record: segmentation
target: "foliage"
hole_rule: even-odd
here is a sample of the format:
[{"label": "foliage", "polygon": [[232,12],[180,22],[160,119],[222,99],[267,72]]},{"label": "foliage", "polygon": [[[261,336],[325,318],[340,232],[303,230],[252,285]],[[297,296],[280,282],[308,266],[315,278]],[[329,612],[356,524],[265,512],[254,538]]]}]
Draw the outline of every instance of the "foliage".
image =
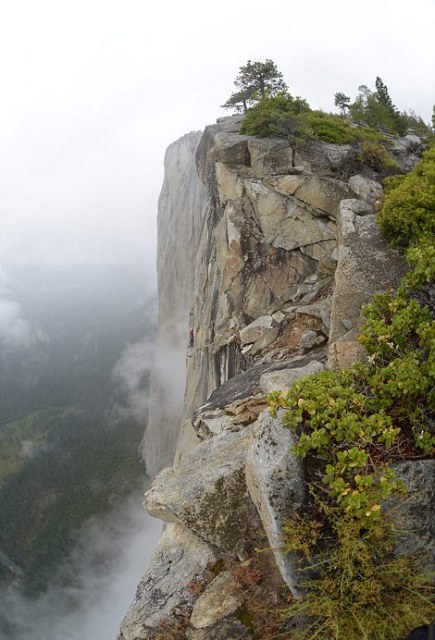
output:
[{"label": "foliage", "polygon": [[377,216],[379,224],[384,234],[393,247],[403,249],[415,243],[422,234],[429,236],[435,236],[435,146],[433,146],[423,154],[423,160],[410,172],[406,176],[396,177],[386,182],[386,193]]},{"label": "foliage", "polygon": [[393,156],[384,145],[380,144],[374,137],[370,138],[367,135],[359,141],[357,149],[357,159],[360,164],[365,165],[377,172],[383,175],[395,172],[399,169],[399,165]]},{"label": "foliage", "polygon": [[343,116],[346,112],[346,109],[349,109],[350,97],[345,95],[343,92],[336,92],[334,95],[334,105],[339,107]]},{"label": "foliage", "polygon": [[382,140],[382,136],[374,130],[368,128],[360,129],[353,126],[351,122],[336,115],[326,113],[319,111],[312,111],[305,100],[299,97],[295,98],[286,93],[282,93],[275,97],[268,98],[249,109],[245,116],[240,133],[249,135],[286,137],[297,140],[301,143],[311,139],[340,144],[344,144],[362,140],[366,140],[376,142]]},{"label": "foliage", "polygon": [[[306,588],[305,596],[287,606],[283,612],[285,616],[299,619],[304,616],[307,624],[300,625],[294,630],[291,637],[300,640],[310,640],[314,638],[345,640],[352,638],[363,638],[367,640],[397,640],[424,620],[428,621],[433,611],[433,585],[429,576],[421,572],[419,565],[413,559],[393,556],[394,540],[389,522],[379,521],[369,528],[363,528],[361,522],[323,505],[323,518],[332,524],[330,532],[323,531],[315,537],[307,538],[311,558],[315,558],[315,565],[308,568],[312,575],[302,586]],[[294,549],[293,538],[299,539],[298,522],[287,525],[286,544],[288,550]],[[326,549],[332,541],[327,538],[333,537],[332,547]]]},{"label": "foliage", "polygon": [[266,59],[265,62],[254,61],[248,60],[246,64],[240,67],[238,75],[234,83],[238,90],[234,92],[222,107],[225,108],[234,108],[238,111],[246,112],[249,106],[263,100],[267,97],[272,97],[287,90],[287,86],[284,81],[282,73],[278,71],[275,63],[271,59]]},{"label": "foliage", "polygon": [[[44,587],[55,564],[60,561],[71,548],[82,523],[92,515],[104,513],[112,507],[115,499],[125,495],[137,488],[143,477],[143,468],[138,459],[137,447],[142,435],[143,425],[133,421],[125,421],[115,426],[109,426],[101,415],[98,420],[77,409],[59,408],[41,411],[23,418],[19,423],[33,425],[32,439],[44,442],[42,447],[22,466],[4,478],[0,493],[0,548],[22,568],[25,574],[22,585],[29,593]],[[1,434],[6,447],[15,446],[16,437],[21,438],[22,431],[18,430],[18,436],[6,426]]]},{"label": "foliage", "polygon": [[362,84],[359,88],[359,93],[356,99],[349,107],[350,112],[354,120],[363,122],[372,127],[377,128],[386,133],[397,135],[402,135],[406,133],[407,125],[403,118],[394,106],[389,95],[387,87],[383,83],[381,79],[377,77],[376,82],[377,91],[373,92],[366,86]]},{"label": "foliage", "polygon": [[[84,269],[84,274],[75,267],[63,270],[56,267],[54,276],[51,270],[20,267],[14,271],[17,297],[26,314],[50,339],[38,340],[38,348],[27,355],[23,350],[2,352],[0,377],[0,548],[24,573],[19,586],[33,595],[51,581],[57,564],[72,550],[83,522],[91,515],[104,513],[112,509],[115,502],[136,489],[142,481],[144,473],[137,449],[143,434],[143,423],[127,418],[112,426],[107,412],[114,401],[124,408],[128,399],[125,391],[112,380],[111,372],[127,341],[134,343],[143,336],[144,318],[137,301],[137,284],[128,278],[135,274],[117,267],[104,276],[100,270]],[[0,571],[0,582],[10,583],[15,575],[7,569]],[[148,380],[145,375],[142,381],[147,393]]]},{"label": "foliage", "polygon": [[410,109],[409,112],[405,111],[401,112],[401,116],[406,126],[406,129],[412,131],[421,137],[430,140],[433,136],[430,128],[424,121],[421,117],[416,114],[414,110]]},{"label": "foliage", "polygon": [[410,293],[434,280],[434,262],[427,264],[428,253],[433,257],[434,247],[414,249],[410,254],[410,260],[417,268],[403,280],[402,285],[394,295],[386,293],[375,296],[374,301],[364,309],[366,321],[359,339],[369,354],[367,363],[354,365],[350,370],[324,372],[295,383],[287,394],[273,393],[270,397],[270,405],[273,412],[279,407],[285,408],[284,425],[299,430],[300,436],[294,452],[302,457],[314,454],[318,461],[315,481],[323,483],[328,498],[348,515],[358,519],[366,526],[381,516],[380,502],[393,494],[403,492],[403,486],[397,481],[388,465],[390,461],[402,457],[411,450],[415,455],[435,453],[435,397],[434,393],[435,371],[435,326],[433,311],[413,298]]},{"label": "foliage", "polygon": [[292,517],[285,527],[285,551],[299,553],[305,558],[308,574],[303,598],[290,604],[285,613],[287,617],[307,620],[292,637],[308,640],[314,638],[343,639],[360,637],[369,640],[395,640],[422,622],[428,622],[433,610],[434,593],[432,580],[413,557],[394,556],[395,530],[384,505],[387,497],[404,494],[405,485],[395,477],[390,463],[399,459],[428,457],[435,455],[435,326],[433,292],[435,277],[435,246],[425,235],[427,231],[424,219],[415,229],[415,240],[420,243],[407,251],[410,268],[396,292],[377,295],[363,311],[366,320],[359,339],[368,353],[367,361],[341,371],[326,371],[296,382],[287,393],[275,392],[270,395],[270,408],[275,415],[279,408],[284,410],[284,425],[298,431],[299,438],[293,452],[305,460],[312,501]]},{"label": "foliage", "polygon": [[241,129],[241,133],[249,135],[257,135],[261,137],[272,136],[295,135],[299,135],[300,127],[299,114],[309,111],[309,106],[307,102],[299,97],[294,98],[288,93],[282,92],[275,96],[267,98],[257,104],[246,113]]}]

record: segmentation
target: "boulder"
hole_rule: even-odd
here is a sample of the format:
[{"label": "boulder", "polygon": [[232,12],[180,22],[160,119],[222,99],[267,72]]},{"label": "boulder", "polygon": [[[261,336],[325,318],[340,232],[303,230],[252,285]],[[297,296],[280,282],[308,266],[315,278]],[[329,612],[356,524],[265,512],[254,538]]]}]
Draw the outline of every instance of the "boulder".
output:
[{"label": "boulder", "polygon": [[314,208],[335,218],[338,214],[340,201],[351,196],[351,192],[345,183],[340,181],[327,178],[320,178],[316,176],[311,176],[305,180],[295,192],[295,197]]},{"label": "boulder", "polygon": [[171,618],[174,614],[186,616],[190,615],[196,597],[189,588],[189,584],[193,581],[203,581],[208,567],[217,561],[217,557],[213,549],[183,527],[176,524],[171,524],[166,527],[151,560],[148,570],[138,586],[134,600],[121,624],[121,630],[118,640],[133,640],[153,638],[152,629],[159,628],[160,622]]},{"label": "boulder", "polygon": [[433,509],[435,502],[435,459],[427,460],[412,460],[397,462],[392,467],[398,479],[403,480],[407,487],[407,494],[403,500],[389,500],[387,504],[391,509],[391,513],[399,534],[396,550],[399,555],[414,555],[421,558],[426,568],[435,571],[435,521]]},{"label": "boulder", "polygon": [[157,476],[150,489],[145,495],[145,506],[150,515],[166,521],[182,523],[204,541],[233,556],[242,555],[245,544],[245,534],[249,519],[250,503],[245,484],[244,469],[247,448],[250,436],[249,429],[237,433],[227,432],[206,440],[198,445],[191,454],[174,467],[165,469]]},{"label": "boulder", "polygon": [[266,335],[273,334],[276,338],[277,332],[277,324],[274,320],[271,315],[266,315],[258,318],[247,326],[240,330],[240,340],[243,345],[254,342]]},{"label": "boulder", "polygon": [[188,633],[188,640],[248,640],[252,639],[252,633],[238,620],[236,616],[231,616],[221,620],[211,627],[207,627],[206,629],[194,630]]},{"label": "boulder", "polygon": [[360,174],[358,174],[349,178],[348,184],[351,190],[360,198],[368,203],[373,204],[377,202],[382,197],[383,189],[381,185],[376,181],[368,178]]},{"label": "boulder", "polygon": [[267,410],[262,414],[255,425],[253,442],[249,449],[246,465],[246,479],[249,492],[259,514],[278,567],[284,580],[294,595],[298,596],[301,577],[298,573],[298,557],[294,554],[284,553],[282,547],[283,526],[295,510],[302,506],[306,494],[301,463],[291,451],[291,447],[296,441],[296,434],[282,426],[282,413],[275,420]]},{"label": "boulder", "polygon": [[194,605],[190,621],[191,626],[195,629],[202,629],[213,626],[217,622],[223,618],[235,613],[241,604],[241,598],[240,589],[231,571],[223,571],[210,583],[204,592],[198,599]]},{"label": "boulder", "polygon": [[316,141],[312,141],[306,145],[302,145],[295,150],[295,154],[294,161],[295,165],[303,167],[304,173],[314,173],[320,176],[336,177],[338,171],[343,169],[349,156],[351,155],[352,151],[351,145],[342,145]]},{"label": "boulder", "polygon": [[209,150],[208,157],[209,161],[216,163],[219,162],[224,164],[235,165],[250,166],[250,156],[248,148],[248,143],[249,137],[236,134],[218,132],[215,134],[213,147]]},{"label": "boulder", "polygon": [[296,314],[299,316],[311,316],[315,318],[319,318],[322,324],[322,328],[329,331],[330,327],[331,307],[332,301],[333,300],[329,297],[315,303],[298,307],[296,310]]},{"label": "boulder", "polygon": [[222,163],[216,163],[216,178],[221,205],[224,206],[228,200],[236,200],[242,197],[244,192],[243,182],[238,174],[227,165]]},{"label": "boulder", "polygon": [[287,174],[292,170],[293,164],[293,152],[287,141],[280,139],[259,139],[251,138],[248,143],[248,148],[251,161],[251,166],[256,177],[273,174]]},{"label": "boulder", "polygon": [[263,179],[264,184],[272,188],[280,194],[286,196],[290,195],[294,195],[296,191],[307,179],[305,176],[297,175],[277,175],[279,176],[268,177]]}]

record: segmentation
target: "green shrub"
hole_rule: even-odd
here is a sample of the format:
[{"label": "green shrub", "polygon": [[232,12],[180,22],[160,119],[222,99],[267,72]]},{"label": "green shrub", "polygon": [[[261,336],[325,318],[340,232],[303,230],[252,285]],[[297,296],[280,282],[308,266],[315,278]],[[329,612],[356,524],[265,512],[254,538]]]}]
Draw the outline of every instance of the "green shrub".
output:
[{"label": "green shrub", "polygon": [[256,135],[260,137],[275,136],[283,136],[288,134],[292,130],[296,131],[300,126],[298,116],[302,113],[310,110],[308,103],[300,97],[294,98],[290,95],[286,93],[282,93],[277,96],[263,99],[246,112],[241,129],[241,134]]},{"label": "green shrub", "polygon": [[330,525],[329,532],[324,526],[315,528],[307,526],[307,517],[296,517],[285,529],[285,548],[289,551],[308,551],[299,547],[298,542],[301,538],[301,525],[313,564],[307,568],[312,576],[301,585],[306,589],[302,599],[293,601],[282,614],[289,618],[305,619],[305,624],[298,624],[291,636],[293,640],[310,640],[317,638],[324,640],[346,640],[360,638],[367,640],[396,640],[403,637],[413,628],[424,622],[429,622],[433,611],[433,585],[429,576],[423,573],[415,560],[403,557],[395,558],[393,552],[395,539],[389,522],[380,521],[368,529],[362,528],[360,522],[323,506],[323,517]]},{"label": "green shrub", "polygon": [[396,292],[377,295],[364,309],[365,323],[359,339],[368,352],[367,361],[342,371],[327,371],[299,380],[287,393],[275,392],[268,397],[271,410],[275,415],[278,408],[284,409],[284,424],[300,433],[294,452],[305,460],[311,499],[286,525],[284,547],[287,552],[299,552],[305,557],[309,576],[304,584],[305,596],[290,605],[284,614],[291,618],[308,617],[308,622],[297,629],[292,637],[309,640],[314,638],[331,639],[365,638],[369,640],[396,640],[417,625],[428,622],[434,608],[432,580],[413,557],[394,557],[395,529],[383,505],[387,497],[404,494],[405,485],[396,479],[391,467],[392,462],[405,457],[420,458],[435,455],[435,325],[433,300],[424,293],[433,286],[435,271],[435,245],[423,239],[419,245],[407,251],[411,269]]},{"label": "green shrub", "polygon": [[[366,136],[360,139],[357,149],[357,160],[361,165],[365,165],[377,172],[385,175],[398,170],[399,166],[393,155],[374,137],[369,137],[366,132]],[[369,129],[363,129],[362,131],[368,132],[372,131]]]},{"label": "green shrub", "polygon": [[347,119],[337,115],[325,113],[321,111],[312,111],[306,101],[300,98],[294,98],[288,94],[283,93],[273,98],[266,98],[247,111],[242,124],[241,133],[263,137],[271,136],[295,138],[301,141],[310,139],[339,144],[345,144],[361,140],[380,142],[383,138],[382,134],[368,127],[357,128]]},{"label": "green shrub", "polygon": [[386,193],[381,207],[377,215],[378,223],[385,236],[392,246],[399,249],[404,249],[417,242],[422,235],[435,237],[435,146],[423,153],[423,158],[413,170],[405,176],[386,180]]}]

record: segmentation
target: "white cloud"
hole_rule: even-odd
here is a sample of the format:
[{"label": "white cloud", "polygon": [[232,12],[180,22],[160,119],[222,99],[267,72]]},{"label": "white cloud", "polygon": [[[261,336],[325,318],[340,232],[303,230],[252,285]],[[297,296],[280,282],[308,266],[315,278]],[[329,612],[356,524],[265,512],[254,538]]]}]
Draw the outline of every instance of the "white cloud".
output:
[{"label": "white cloud", "polygon": [[143,422],[146,418],[148,409],[148,386],[149,388],[148,375],[153,363],[153,345],[152,341],[148,336],[136,343],[127,345],[124,350],[122,355],[113,369],[112,376],[120,396],[120,400],[115,405],[113,409],[113,416],[115,419],[120,418],[125,418],[130,416]]},{"label": "white cloud", "polygon": [[[115,640],[121,621],[133,599],[137,584],[149,561],[161,531],[161,523],[144,514],[141,502],[141,494],[136,493],[109,515],[103,518],[90,520],[84,528],[78,544],[71,556],[59,572],[58,581],[54,581],[45,593],[34,599],[26,599],[12,589],[3,591],[0,595],[3,606],[1,611],[17,629],[16,640],[95,640],[100,639]],[[0,629],[0,640],[11,640],[4,636]]]},{"label": "white cloud", "polygon": [[12,348],[20,347],[27,348],[31,347],[34,341],[34,335],[30,324],[24,316],[21,306],[17,302],[5,299],[0,299],[0,343]]}]

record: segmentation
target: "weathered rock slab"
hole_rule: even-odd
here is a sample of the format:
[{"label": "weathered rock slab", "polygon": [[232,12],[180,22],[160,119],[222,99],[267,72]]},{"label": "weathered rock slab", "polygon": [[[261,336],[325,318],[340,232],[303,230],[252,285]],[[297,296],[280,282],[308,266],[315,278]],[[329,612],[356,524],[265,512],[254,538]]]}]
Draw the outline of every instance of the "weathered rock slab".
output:
[{"label": "weathered rock slab", "polygon": [[267,394],[273,391],[280,391],[284,392],[288,390],[296,380],[300,379],[308,375],[321,372],[325,368],[323,364],[315,360],[303,367],[290,369],[286,369],[264,373],[260,378],[260,388],[263,393]]},{"label": "weathered rock slab", "polygon": [[340,207],[338,231],[338,258],[332,304],[329,355],[329,366],[333,368],[344,368],[353,362],[346,354],[346,342],[353,357],[358,350],[356,339],[357,330],[361,321],[361,307],[372,299],[374,294],[397,286],[400,279],[406,271],[406,262],[404,257],[388,247],[377,226],[375,216],[371,214],[362,216],[354,212],[361,201],[343,200]]},{"label": "weathered rock slab", "polygon": [[259,139],[251,138],[248,143],[248,147],[250,155],[251,164],[254,174],[258,177],[272,174],[287,174],[292,170],[293,160],[293,152],[287,141],[278,139],[267,139],[263,140]]},{"label": "weathered rock slab", "polygon": [[209,627],[205,629],[194,630],[188,634],[188,640],[251,640],[252,635],[246,627],[234,616],[229,616],[231,617],[221,620],[212,627]]},{"label": "weathered rock slab", "polygon": [[247,326],[240,330],[240,338],[243,345],[254,342],[271,332],[276,338],[277,332],[277,324],[271,315],[266,315],[258,318]]},{"label": "weathered rock slab", "polygon": [[321,179],[315,175],[306,179],[295,192],[295,197],[314,208],[335,218],[338,214],[340,201],[350,197],[351,193],[346,184],[340,181],[326,178]]},{"label": "weathered rock slab", "polygon": [[435,460],[405,461],[396,463],[392,466],[397,478],[404,481],[408,490],[404,499],[400,501],[389,501],[389,505],[393,507],[392,516],[399,532],[399,536],[396,551],[401,555],[415,555],[421,557],[428,569],[435,570],[435,518],[434,514],[435,496]]},{"label": "weathered rock slab", "polygon": [[298,574],[298,558],[293,554],[285,554],[282,549],[283,526],[294,511],[302,506],[306,490],[304,483],[301,463],[290,450],[292,445],[296,443],[296,436],[292,431],[284,428],[282,424],[282,414],[275,419],[268,412],[264,412],[255,425],[254,439],[249,451],[246,464],[246,479],[250,495],[257,508],[277,564],[283,578],[294,595],[299,595],[298,584],[301,578]]},{"label": "weathered rock slab", "polygon": [[241,600],[238,586],[231,571],[224,571],[217,576],[209,585],[196,602],[193,609],[190,623],[194,629],[203,629],[212,626],[221,619],[235,613],[238,608],[241,604]]},{"label": "weathered rock slab", "polygon": [[383,193],[383,188],[377,181],[370,179],[360,174],[358,174],[349,178],[348,183],[351,190],[360,198],[368,203],[373,204],[381,198]]},{"label": "weathered rock slab", "polygon": [[145,507],[151,515],[169,522],[177,522],[182,523],[204,541],[231,555],[242,553],[245,541],[244,536],[248,524],[250,503],[246,488],[244,473],[244,466],[250,433],[249,429],[239,433],[223,433],[199,444],[180,464],[164,470],[157,476],[150,489],[145,495]]},{"label": "weathered rock slab", "polygon": [[188,586],[191,581],[201,579],[208,566],[216,562],[217,558],[212,548],[201,541],[195,536],[180,525],[173,524],[167,526],[152,557],[149,567],[138,587],[134,600],[121,625],[121,630],[118,640],[146,640],[153,637],[152,630],[159,626],[160,621],[170,618],[175,609],[178,614],[189,615],[194,603],[195,598]]}]

